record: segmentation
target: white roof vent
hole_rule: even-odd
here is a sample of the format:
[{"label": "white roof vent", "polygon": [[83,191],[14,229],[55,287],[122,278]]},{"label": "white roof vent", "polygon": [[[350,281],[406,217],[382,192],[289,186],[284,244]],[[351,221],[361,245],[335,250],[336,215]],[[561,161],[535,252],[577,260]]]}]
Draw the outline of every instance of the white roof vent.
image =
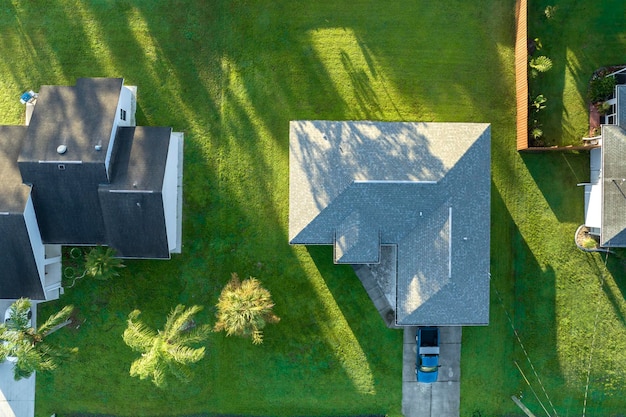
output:
[{"label": "white roof vent", "polygon": [[67,149],[67,146],[65,145],[59,145],[56,150],[58,154],[62,155],[62,154],[66,153]]}]

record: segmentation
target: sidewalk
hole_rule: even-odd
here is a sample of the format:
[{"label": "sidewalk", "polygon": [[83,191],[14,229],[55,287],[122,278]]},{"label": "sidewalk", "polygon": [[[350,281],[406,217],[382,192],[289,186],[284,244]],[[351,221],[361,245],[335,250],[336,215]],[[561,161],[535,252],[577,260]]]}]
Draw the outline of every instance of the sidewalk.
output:
[{"label": "sidewalk", "polygon": [[[33,417],[35,410],[35,373],[29,378],[15,381],[13,377],[13,364],[7,361],[0,363],[0,417]],[[9,300],[0,300],[0,315],[4,320],[4,312],[10,305],[13,302]],[[36,304],[33,304],[33,326],[36,326]]]},{"label": "sidewalk", "polygon": [[416,343],[415,339],[416,327],[408,327],[404,329],[403,356],[402,412],[405,417],[459,417],[460,409],[460,360],[462,327],[440,327],[440,368],[437,382],[430,384],[417,383],[415,371],[416,357]]}]

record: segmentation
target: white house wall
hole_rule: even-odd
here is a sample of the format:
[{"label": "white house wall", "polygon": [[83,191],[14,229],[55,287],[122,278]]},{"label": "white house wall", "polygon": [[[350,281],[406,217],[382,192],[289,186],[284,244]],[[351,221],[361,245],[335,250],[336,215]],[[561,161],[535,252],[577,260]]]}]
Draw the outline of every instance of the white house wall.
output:
[{"label": "white house wall", "polygon": [[169,251],[175,253],[180,253],[180,230],[182,223],[182,211],[179,202],[182,198],[182,164],[183,134],[179,132],[172,132],[169,145],[166,163],[162,192],[166,225],[166,229]]},{"label": "white house wall", "polygon": [[[109,174],[109,166],[115,139],[117,132],[117,128],[120,126],[132,126],[135,120],[135,116],[134,112],[135,106],[132,105],[134,101],[133,94],[134,96],[133,90],[127,86],[122,86],[116,110],[113,126],[105,160],[105,165],[107,172],[107,177]],[[125,120],[121,119],[122,110],[126,111],[126,116]]]},{"label": "white house wall", "polygon": [[601,228],[602,189],[601,164],[601,148],[595,148],[590,150],[590,183],[585,184],[585,225],[590,228],[599,229]]},{"label": "white house wall", "polygon": [[37,267],[38,273],[43,288],[45,284],[44,280],[45,276],[45,248],[43,243],[41,237],[31,197],[29,195],[24,212],[24,218],[31,245],[32,251]]}]

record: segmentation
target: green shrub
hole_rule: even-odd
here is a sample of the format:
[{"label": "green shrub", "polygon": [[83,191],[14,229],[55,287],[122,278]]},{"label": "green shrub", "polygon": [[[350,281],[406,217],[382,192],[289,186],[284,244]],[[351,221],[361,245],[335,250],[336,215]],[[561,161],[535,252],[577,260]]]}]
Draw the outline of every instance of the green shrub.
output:
[{"label": "green shrub", "polygon": [[546,107],[545,103],[547,102],[547,98],[542,94],[539,94],[534,98],[532,104],[531,102],[531,107],[533,108],[535,112],[538,112]]},{"label": "green shrub", "polygon": [[[535,74],[537,72],[543,73],[548,71],[552,68],[553,64],[551,59],[546,56],[541,55],[535,58],[532,58],[529,63],[531,69],[535,70]],[[531,70],[531,74],[533,73]]]},{"label": "green shrub", "polygon": [[549,20],[553,19],[557,11],[558,7],[559,6],[555,6],[549,5],[544,9],[544,13],[547,19]]},{"label": "green shrub", "polygon": [[611,105],[609,103],[605,102],[603,102],[596,104],[596,106],[597,109],[599,114],[603,115],[607,114],[610,110],[611,109]]},{"label": "green shrub", "polygon": [[587,237],[583,240],[582,244],[583,248],[588,249],[593,249],[597,247],[597,243],[595,239],[591,237]]},{"label": "green shrub", "polygon": [[615,77],[613,76],[608,77],[595,75],[591,80],[589,84],[588,94],[588,98],[591,103],[596,103],[604,101],[611,97],[614,91],[616,83]]}]

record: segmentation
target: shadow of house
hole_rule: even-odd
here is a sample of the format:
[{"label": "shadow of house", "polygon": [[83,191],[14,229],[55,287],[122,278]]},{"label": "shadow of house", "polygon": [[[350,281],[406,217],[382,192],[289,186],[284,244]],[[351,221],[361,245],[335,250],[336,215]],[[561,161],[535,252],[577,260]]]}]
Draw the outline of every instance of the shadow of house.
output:
[{"label": "shadow of house", "polygon": [[404,123],[370,122],[291,121],[290,126],[290,185],[289,244],[334,245],[334,263],[352,265],[388,326],[440,325],[487,325],[489,318],[490,154],[490,128],[488,124],[472,123]]},{"label": "shadow of house", "polygon": [[34,300],[57,299],[61,290],[61,245],[107,245],[113,247],[121,258],[169,259],[171,253],[179,253],[181,248],[182,204],[182,156],[183,134],[166,127],[135,127],[136,88],[124,86],[122,78],[79,78],[75,86],[42,86],[35,102],[28,103],[26,126],[0,126],[0,169],[5,174],[0,189],[0,257],[8,269],[0,278],[0,299],[28,297]]},{"label": "shadow of house", "polygon": [[599,237],[601,247],[626,247],[626,165],[623,160],[626,153],[626,85],[617,85],[615,89],[615,97],[612,101],[614,112],[612,120],[615,124],[606,124],[601,126],[601,135],[598,142],[600,146],[590,150],[590,182],[583,184],[585,188],[585,224],[589,229],[590,233]]}]

